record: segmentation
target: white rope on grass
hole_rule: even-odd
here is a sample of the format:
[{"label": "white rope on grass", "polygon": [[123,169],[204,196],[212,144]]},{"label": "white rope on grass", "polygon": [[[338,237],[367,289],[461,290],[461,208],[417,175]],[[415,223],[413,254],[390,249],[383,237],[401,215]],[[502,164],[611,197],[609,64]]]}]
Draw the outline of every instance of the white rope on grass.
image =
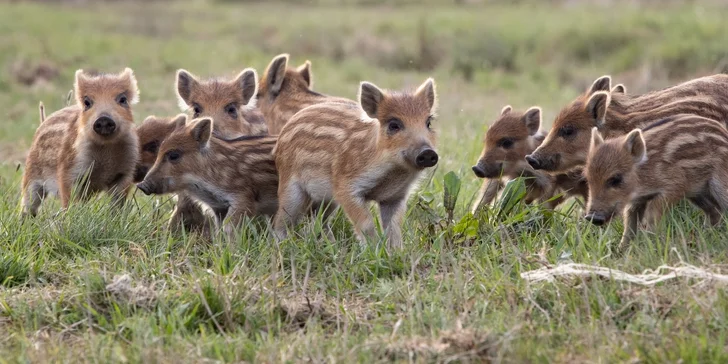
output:
[{"label": "white rope on grass", "polygon": [[648,269],[641,274],[631,274],[610,268],[583,264],[571,263],[550,267],[545,267],[534,270],[521,273],[521,277],[529,282],[552,281],[557,277],[568,277],[599,276],[610,279],[620,281],[626,281],[632,283],[646,286],[650,286],[668,280],[680,277],[707,280],[711,280],[728,283],[728,275],[724,275],[707,271],[704,269],[685,264],[681,266],[675,267],[663,265],[654,270]]}]

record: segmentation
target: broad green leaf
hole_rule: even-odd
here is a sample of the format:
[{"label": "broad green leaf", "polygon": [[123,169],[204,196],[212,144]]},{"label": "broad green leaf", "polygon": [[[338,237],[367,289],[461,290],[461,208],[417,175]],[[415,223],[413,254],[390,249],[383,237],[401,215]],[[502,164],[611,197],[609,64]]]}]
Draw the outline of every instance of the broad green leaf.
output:
[{"label": "broad green leaf", "polygon": [[444,198],[443,200],[444,206],[448,214],[448,216],[452,216],[453,214],[461,186],[461,180],[453,171],[449,171],[444,177]]}]

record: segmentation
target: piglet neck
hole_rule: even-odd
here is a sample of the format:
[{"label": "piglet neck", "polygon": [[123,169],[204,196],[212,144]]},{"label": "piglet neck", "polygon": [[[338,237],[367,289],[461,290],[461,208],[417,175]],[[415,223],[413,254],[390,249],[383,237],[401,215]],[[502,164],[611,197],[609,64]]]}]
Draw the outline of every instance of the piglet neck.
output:
[{"label": "piglet neck", "polygon": [[199,151],[202,158],[206,163],[215,163],[215,155],[221,155],[230,156],[234,155],[235,151],[234,149],[230,148],[222,142],[212,139],[205,145],[200,147]]},{"label": "piglet neck", "polygon": [[309,106],[321,103],[327,101],[331,98],[330,96],[315,92],[310,90],[307,90],[302,93],[302,97],[301,108],[302,109]]},{"label": "piglet neck", "polygon": [[368,139],[366,143],[361,145],[360,152],[363,158],[368,158],[365,160],[376,161],[386,161],[394,157],[391,151],[384,148],[383,136],[381,136],[380,127],[378,126],[378,122],[374,120],[377,124],[376,129],[372,132],[376,135],[373,137]]},{"label": "piglet neck", "polygon": [[631,110],[630,112],[630,107],[618,98],[613,98],[609,105],[605,119],[606,119],[606,125],[599,130],[607,133],[616,132],[615,136],[628,132],[632,129],[631,124],[629,121]]}]

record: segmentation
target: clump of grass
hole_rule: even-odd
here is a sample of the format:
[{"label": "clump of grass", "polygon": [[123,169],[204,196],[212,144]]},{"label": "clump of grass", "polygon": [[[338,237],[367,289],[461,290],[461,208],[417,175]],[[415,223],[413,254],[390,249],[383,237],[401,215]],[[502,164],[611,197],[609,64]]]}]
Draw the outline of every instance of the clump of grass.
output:
[{"label": "clump of grass", "polygon": [[0,285],[7,287],[11,287],[25,283],[29,279],[31,271],[31,267],[26,257],[16,254],[6,252],[0,256]]}]

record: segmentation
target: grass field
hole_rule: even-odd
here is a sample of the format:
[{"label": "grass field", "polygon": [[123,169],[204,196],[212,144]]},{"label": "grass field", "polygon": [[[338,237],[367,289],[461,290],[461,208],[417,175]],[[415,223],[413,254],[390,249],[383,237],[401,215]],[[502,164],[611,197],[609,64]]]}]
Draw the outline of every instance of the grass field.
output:
[{"label": "grass field", "polygon": [[[552,213],[507,200],[473,218],[467,211],[479,184],[470,169],[480,153],[482,133],[506,103],[518,109],[541,105],[548,124],[561,107],[602,74],[610,74],[634,94],[698,76],[728,71],[728,7],[721,2],[682,5],[671,2],[490,2],[459,5],[444,0],[402,5],[397,1],[319,1],[303,6],[295,2],[218,2],[0,3],[0,337],[0,362],[354,362],[412,361],[417,362],[727,362],[728,292],[724,284],[679,278],[649,287],[596,277],[566,278],[544,283],[528,283],[519,274],[545,266],[573,262],[603,266],[634,274],[663,265],[694,265],[716,273],[728,269],[728,229],[708,229],[698,210],[686,205],[672,211],[653,234],[643,233],[623,256],[610,253],[622,233],[620,222],[600,230],[582,221],[579,202]],[[311,59],[316,91],[355,98],[359,81],[366,80],[391,89],[417,85],[430,75],[437,80],[441,109],[434,127],[439,131],[441,162],[411,198],[405,229],[405,250],[387,253],[381,244],[360,248],[342,214],[335,219],[336,243],[314,239],[320,224],[307,225],[308,236],[275,243],[263,221],[251,221],[236,242],[169,235],[164,227],[172,206],[167,198],[152,199],[135,192],[130,211],[111,210],[105,196],[57,215],[58,201],[48,200],[37,219],[21,222],[17,213],[23,161],[38,122],[37,102],[43,100],[50,111],[63,107],[76,68],[117,71],[126,66],[134,68],[142,94],[134,116],[178,114],[173,86],[175,69],[184,68],[200,76],[233,75],[248,66],[261,71],[276,54],[289,52],[295,65]],[[443,199],[446,187],[450,191],[460,188],[456,203]]]}]

